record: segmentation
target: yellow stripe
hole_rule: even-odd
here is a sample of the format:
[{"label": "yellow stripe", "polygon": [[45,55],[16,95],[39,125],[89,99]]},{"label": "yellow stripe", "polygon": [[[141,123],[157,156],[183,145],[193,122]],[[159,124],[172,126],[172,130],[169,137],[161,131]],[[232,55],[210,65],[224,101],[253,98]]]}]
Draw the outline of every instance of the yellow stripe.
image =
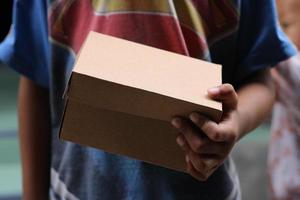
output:
[{"label": "yellow stripe", "polygon": [[[122,12],[152,12],[170,14],[178,17],[179,22],[183,25],[189,28],[201,37],[205,38],[209,38],[211,34],[211,30],[209,28],[207,22],[203,18],[195,6],[192,0],[173,0],[176,12],[177,13],[172,13],[172,10],[169,4],[169,0],[92,0],[92,5],[95,12],[99,13]],[[218,0],[204,0],[209,2],[212,7],[211,11],[217,27],[221,29],[227,25],[227,19],[224,15],[223,11],[216,5],[215,1],[220,1]],[[231,12],[238,17],[237,11],[233,3],[233,0],[227,0],[228,5],[227,12]],[[225,32],[231,30],[224,30]]]},{"label": "yellow stripe", "polygon": [[219,9],[215,4],[215,2],[212,2],[212,10],[214,18],[216,21],[216,25],[217,27],[221,27],[225,25],[226,23],[226,19],[222,12]]},{"label": "yellow stripe", "polygon": [[[187,28],[188,27],[194,31],[201,37],[208,38],[211,34],[210,30],[207,23],[196,8],[194,4],[191,0],[174,0],[175,7],[177,12],[178,19],[183,26],[184,24]],[[213,16],[216,23],[215,25],[219,28],[221,28],[227,25],[229,19],[225,17],[223,12],[220,8],[216,6],[215,0],[209,0],[212,7],[211,13]],[[231,9],[226,12],[231,12],[238,18],[238,14],[236,9],[233,3],[232,4],[232,0],[228,0],[229,9]],[[226,30],[229,31],[231,30]]]},{"label": "yellow stripe", "polygon": [[92,4],[95,11],[96,12],[100,13],[130,11],[151,12],[170,13],[170,8],[169,4],[167,0],[92,0]]},{"label": "yellow stripe", "polygon": [[174,3],[176,8],[178,19],[180,22],[182,24],[190,28],[196,32],[199,35],[204,37],[206,35],[204,34],[209,34],[207,26],[205,22],[194,5],[190,0],[174,0]]}]

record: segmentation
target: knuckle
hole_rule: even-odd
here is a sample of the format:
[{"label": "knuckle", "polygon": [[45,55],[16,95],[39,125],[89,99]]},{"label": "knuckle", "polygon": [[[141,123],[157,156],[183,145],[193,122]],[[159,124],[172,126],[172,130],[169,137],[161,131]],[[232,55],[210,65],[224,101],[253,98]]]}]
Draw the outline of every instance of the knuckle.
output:
[{"label": "knuckle", "polygon": [[229,92],[230,91],[234,91],[234,87],[230,84],[228,83],[226,83],[223,85],[224,89],[225,90]]},{"label": "knuckle", "polygon": [[203,172],[204,168],[203,164],[201,159],[197,158],[193,158],[192,162],[195,169],[199,172]]},{"label": "knuckle", "polygon": [[202,124],[201,129],[204,133],[208,133],[212,131],[214,128],[211,124],[211,123],[208,122],[210,121],[206,121]]},{"label": "knuckle", "polygon": [[238,96],[236,92],[235,93],[235,88],[230,84],[226,84],[222,85],[221,89],[224,94],[230,94],[235,101],[238,99]]},{"label": "knuckle", "polygon": [[211,131],[212,139],[216,140],[216,141],[220,140],[221,136],[221,135],[220,131],[216,130],[217,129],[212,129]]},{"label": "knuckle", "polygon": [[237,136],[237,131],[236,131],[233,129],[232,129],[228,131],[227,136],[228,140],[231,141],[236,141],[238,137]]},{"label": "knuckle", "polygon": [[201,124],[199,125],[201,125],[200,128],[202,129],[206,129],[208,125],[208,120],[203,120]]},{"label": "knuckle", "polygon": [[203,144],[201,140],[197,139],[195,141],[194,139],[192,143],[191,144],[191,148],[194,152],[199,153],[201,153],[203,149]]},{"label": "knuckle", "polygon": [[203,170],[201,164],[199,162],[195,161],[194,162],[194,168],[199,172],[201,172]]}]

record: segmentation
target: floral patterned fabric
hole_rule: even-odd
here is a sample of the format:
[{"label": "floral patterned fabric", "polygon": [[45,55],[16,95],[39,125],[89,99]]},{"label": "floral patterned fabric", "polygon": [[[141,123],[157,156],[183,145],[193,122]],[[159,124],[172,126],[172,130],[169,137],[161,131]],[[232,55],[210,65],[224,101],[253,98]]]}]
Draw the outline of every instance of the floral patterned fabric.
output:
[{"label": "floral patterned fabric", "polygon": [[271,131],[272,135],[271,139],[268,163],[271,190],[272,194],[272,199],[289,199],[296,200],[300,199],[300,88],[300,54],[296,55],[288,60],[283,62],[271,72],[276,83],[276,102],[274,106]]}]

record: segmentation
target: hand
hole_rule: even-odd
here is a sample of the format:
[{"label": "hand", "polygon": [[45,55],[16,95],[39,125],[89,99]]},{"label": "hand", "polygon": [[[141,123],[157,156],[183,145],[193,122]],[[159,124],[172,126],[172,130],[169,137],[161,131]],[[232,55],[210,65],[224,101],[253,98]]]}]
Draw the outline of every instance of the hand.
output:
[{"label": "hand", "polygon": [[220,123],[218,124],[204,116],[195,112],[190,114],[189,119],[187,119],[180,117],[176,117],[172,119],[172,125],[177,128],[180,132],[176,140],[178,144],[186,154],[187,170],[188,173],[200,181],[206,181],[213,173],[225,160],[231,151],[235,143],[239,138],[239,120],[237,109],[238,101],[237,94],[231,84],[223,84],[221,86],[208,90],[208,96],[212,99],[222,102],[223,106],[223,115]]}]

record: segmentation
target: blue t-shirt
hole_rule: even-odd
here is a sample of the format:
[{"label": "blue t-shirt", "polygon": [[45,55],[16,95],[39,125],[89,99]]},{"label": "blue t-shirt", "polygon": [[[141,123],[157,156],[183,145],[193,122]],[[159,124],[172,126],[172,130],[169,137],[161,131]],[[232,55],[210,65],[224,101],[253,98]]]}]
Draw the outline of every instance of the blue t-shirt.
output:
[{"label": "blue t-shirt", "polygon": [[0,59],[22,74],[26,76],[45,88],[49,88],[51,108],[52,132],[51,177],[50,199],[131,199],[182,199],[186,200],[203,199],[211,200],[216,199],[240,199],[238,181],[233,164],[229,158],[206,182],[199,182],[187,174],[174,171],[135,160],[106,153],[102,151],[59,140],[58,131],[64,105],[62,95],[73,66],[75,57],[89,31],[92,30],[193,57],[218,63],[223,65],[223,81],[237,86],[249,76],[258,70],[274,65],[294,54],[295,50],[279,27],[277,22],[274,1],[270,0],[193,0],[189,1],[159,0],[146,1],[134,0],[109,0],[105,1],[67,0],[15,0],[13,24],[10,34],[0,46]]}]

